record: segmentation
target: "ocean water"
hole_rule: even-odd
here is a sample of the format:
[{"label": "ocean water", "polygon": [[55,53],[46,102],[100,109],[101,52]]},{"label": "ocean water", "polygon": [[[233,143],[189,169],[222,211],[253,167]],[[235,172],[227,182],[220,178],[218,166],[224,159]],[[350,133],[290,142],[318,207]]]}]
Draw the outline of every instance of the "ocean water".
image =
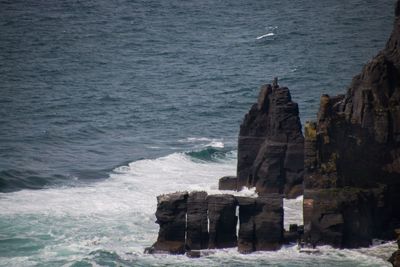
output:
[{"label": "ocean water", "polygon": [[[344,93],[352,78],[371,57],[382,49],[391,31],[394,0],[301,1],[236,1],[218,0],[190,1],[127,1],[84,1],[0,0],[0,266],[288,266],[389,266],[386,260],[396,246],[392,243],[377,244],[369,248],[352,250],[338,250],[323,246],[317,254],[300,254],[295,246],[286,246],[279,251],[239,255],[235,249],[206,251],[201,259],[190,259],[184,256],[146,255],[142,251],[156,240],[158,228],[154,216],[157,194],[182,190],[205,190],[216,194],[218,177],[236,174],[236,140],[241,120],[257,96],[260,85],[278,77],[281,85],[290,87],[294,101],[299,103],[302,123],[315,117],[320,95]],[[285,224],[301,221],[301,198],[285,202]],[[251,189],[241,194],[255,194]]]}]

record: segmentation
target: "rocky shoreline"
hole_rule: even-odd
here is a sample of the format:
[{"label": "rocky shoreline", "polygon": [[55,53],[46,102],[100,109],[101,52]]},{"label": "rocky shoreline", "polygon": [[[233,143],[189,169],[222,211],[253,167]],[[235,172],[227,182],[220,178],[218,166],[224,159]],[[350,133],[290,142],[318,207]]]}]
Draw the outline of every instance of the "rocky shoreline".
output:
[{"label": "rocky shoreline", "polygon": [[[258,197],[241,197],[230,194],[209,195],[205,192],[179,192],[158,196],[156,216],[160,229],[157,241],[151,248],[145,249],[149,253],[163,253],[182,254],[189,251],[188,256],[198,256],[201,249],[237,247],[240,253],[250,253],[254,251],[279,249],[283,244],[296,241],[307,246],[330,245],[337,248],[354,248],[371,246],[373,239],[394,240],[399,235],[400,223],[400,0],[396,4],[393,30],[385,48],[366,64],[360,74],[355,76],[345,95],[334,96],[322,95],[316,122],[305,123],[303,136],[297,103],[293,102],[288,88],[279,86],[276,78],[272,84],[262,86],[257,101],[246,115],[239,128],[237,177],[224,177],[219,180],[219,190],[240,190],[244,187],[255,187]],[[294,198],[300,195],[304,196],[303,208],[304,226],[292,225],[287,233],[283,227],[283,198]],[[400,266],[400,250],[393,254],[390,260],[394,266]]]}]

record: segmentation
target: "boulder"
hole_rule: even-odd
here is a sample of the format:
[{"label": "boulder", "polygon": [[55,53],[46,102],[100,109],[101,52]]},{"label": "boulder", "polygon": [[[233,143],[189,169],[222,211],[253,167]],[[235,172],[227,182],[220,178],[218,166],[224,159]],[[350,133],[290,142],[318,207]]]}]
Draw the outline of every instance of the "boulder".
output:
[{"label": "boulder", "polygon": [[208,222],[207,211],[208,207],[207,200],[207,192],[191,192],[188,197],[187,204],[187,236],[186,243],[187,249],[192,250],[197,250],[204,249],[208,248]]},{"label": "boulder", "polygon": [[220,177],[219,182],[218,189],[221,190],[237,190],[237,177],[235,176],[225,176],[221,178]]},{"label": "boulder", "polygon": [[160,227],[157,240],[152,247],[145,250],[149,253],[160,253],[181,254],[185,254],[185,244],[186,222],[186,217],[188,193],[186,192],[179,192],[168,194],[157,196],[157,207],[156,216],[157,220],[156,222]]},{"label": "boulder", "polygon": [[209,243],[208,245],[210,249],[221,248],[226,248],[235,247],[237,244],[236,228],[237,224],[236,207],[236,200],[234,196],[226,194],[219,195],[210,195],[207,197],[208,207],[209,229]]},{"label": "boulder", "polygon": [[302,189],[304,162],[304,139],[302,134],[297,103],[293,102],[288,88],[284,87],[279,87],[276,82],[274,85],[265,85],[261,88],[257,103],[253,105],[241,124],[238,142],[237,186],[239,190],[244,186],[253,187],[261,194],[277,193],[284,194],[289,198],[294,198],[302,194]]}]

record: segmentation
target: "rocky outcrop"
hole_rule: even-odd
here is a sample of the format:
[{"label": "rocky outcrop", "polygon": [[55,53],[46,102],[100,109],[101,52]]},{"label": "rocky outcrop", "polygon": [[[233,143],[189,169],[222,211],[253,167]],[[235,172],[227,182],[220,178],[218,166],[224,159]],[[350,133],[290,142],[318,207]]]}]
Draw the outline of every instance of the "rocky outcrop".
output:
[{"label": "rocky outcrop", "polygon": [[237,177],[235,176],[225,176],[219,179],[218,189],[221,190],[236,190],[237,188]]},{"label": "rocky outcrop", "polygon": [[287,198],[292,198],[302,194],[303,171],[304,165],[304,140],[301,129],[301,125],[299,117],[298,105],[291,100],[291,96],[288,88],[284,87],[279,87],[275,81],[275,85],[265,85],[261,88],[257,103],[253,105],[241,124],[238,142],[237,186],[240,190],[243,186],[256,187],[257,192],[263,195],[271,193],[276,193],[285,194]]},{"label": "rocky outcrop", "polygon": [[238,242],[238,250],[242,253],[249,253],[254,251],[271,250],[276,250],[280,248],[283,242],[283,201],[282,196],[276,195],[269,195],[271,196],[257,198],[237,197],[239,208],[239,218],[240,224]]},{"label": "rocky outcrop", "polygon": [[[256,198],[246,197],[238,197],[228,194],[209,195],[205,192],[185,192],[164,195],[157,197],[158,202],[156,215],[157,222],[160,226],[159,235],[156,243],[144,252],[151,253],[159,253],[182,254],[186,252],[189,257],[200,257],[200,250],[205,249],[228,248],[237,246],[240,253],[248,253],[263,250],[278,250],[284,242],[283,235],[283,196],[276,194]],[[239,230],[239,240],[237,236],[237,212],[239,212],[240,221]]]},{"label": "rocky outcrop", "polygon": [[234,196],[226,194],[221,195],[210,195],[207,197],[208,205],[209,229],[209,249],[220,248],[224,248],[235,247],[237,243],[236,228],[237,224],[236,207],[236,200]]},{"label": "rocky outcrop", "polygon": [[179,192],[175,193],[162,195],[157,197],[157,209],[156,214],[157,222],[160,227],[157,240],[152,247],[146,251],[150,253],[160,253],[181,254],[185,254],[185,244],[186,222],[186,216],[188,192]]},{"label": "rocky outcrop", "polygon": [[192,250],[197,250],[204,249],[208,248],[208,217],[207,212],[208,208],[208,204],[206,200],[207,196],[207,192],[190,192],[187,203],[187,236],[186,243],[187,249]]},{"label": "rocky outcrop", "polygon": [[361,74],[355,76],[346,94],[333,97],[322,95],[317,121],[313,123],[307,123],[305,127],[305,139],[304,216],[306,233],[311,242],[319,244],[329,244],[339,247],[351,247],[368,246],[374,238],[389,239],[393,238],[393,230],[400,225],[400,32],[399,3],[398,1],[394,29],[385,48],[363,68]]}]

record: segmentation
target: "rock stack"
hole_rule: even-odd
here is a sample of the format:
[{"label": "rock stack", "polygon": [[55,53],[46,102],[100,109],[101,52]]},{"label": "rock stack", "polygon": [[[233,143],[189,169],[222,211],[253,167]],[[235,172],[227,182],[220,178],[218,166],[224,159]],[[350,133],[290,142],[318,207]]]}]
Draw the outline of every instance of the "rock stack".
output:
[{"label": "rock stack", "polygon": [[288,198],[294,198],[302,194],[303,190],[302,184],[303,180],[304,158],[304,139],[302,134],[297,103],[293,102],[288,88],[284,87],[279,87],[276,80],[273,85],[265,85],[261,88],[257,103],[253,105],[241,124],[238,142],[237,189],[239,190],[244,186],[256,188],[257,192],[261,195],[272,193],[284,194]]},{"label": "rock stack", "polygon": [[333,97],[322,95],[317,120],[313,123],[307,123],[305,127],[305,141],[304,216],[306,237],[313,245],[328,244],[338,247],[352,248],[371,245],[372,238],[393,239],[393,230],[400,225],[400,32],[399,1],[396,10],[396,18],[392,34],[384,49],[363,68],[361,74],[355,76],[346,94]]},{"label": "rock stack", "polygon": [[[283,240],[283,200],[282,195],[271,195],[267,197],[254,198],[248,197],[237,197],[227,194],[209,195],[205,192],[178,192],[159,196],[156,215],[160,228],[158,238],[152,247],[146,249],[146,253],[159,253],[182,254],[203,249],[230,248],[239,245],[239,251],[243,253],[264,250],[275,250],[281,247]],[[239,236],[237,236],[237,207],[239,207],[240,224],[239,229]]]}]

